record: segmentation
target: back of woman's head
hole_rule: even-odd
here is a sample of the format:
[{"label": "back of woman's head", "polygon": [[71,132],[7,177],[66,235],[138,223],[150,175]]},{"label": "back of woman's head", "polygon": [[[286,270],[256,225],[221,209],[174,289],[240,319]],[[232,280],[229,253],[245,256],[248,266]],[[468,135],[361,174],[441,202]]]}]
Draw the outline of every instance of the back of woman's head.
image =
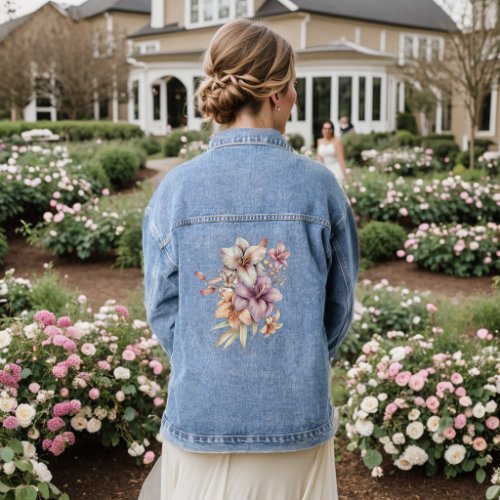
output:
[{"label": "back of woman's head", "polygon": [[269,28],[259,23],[247,20],[236,20],[221,27],[214,36],[204,59],[204,70],[206,77],[201,83],[197,92],[198,109],[204,117],[222,124],[228,124],[234,121],[238,112],[246,107],[256,114],[267,97],[286,90],[294,75],[295,56],[292,47],[286,40]]}]

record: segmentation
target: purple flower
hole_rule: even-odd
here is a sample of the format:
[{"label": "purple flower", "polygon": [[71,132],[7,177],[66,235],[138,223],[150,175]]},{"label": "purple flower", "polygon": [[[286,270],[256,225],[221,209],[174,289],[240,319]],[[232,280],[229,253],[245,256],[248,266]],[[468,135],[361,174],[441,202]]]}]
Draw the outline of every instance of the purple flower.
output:
[{"label": "purple flower", "polygon": [[240,311],[248,309],[253,319],[257,322],[264,317],[268,316],[272,311],[275,302],[281,301],[283,297],[279,290],[272,287],[272,282],[270,276],[261,276],[257,278],[254,287],[249,287],[240,282],[236,283],[235,288],[236,295],[233,298],[233,306],[236,311]]}]

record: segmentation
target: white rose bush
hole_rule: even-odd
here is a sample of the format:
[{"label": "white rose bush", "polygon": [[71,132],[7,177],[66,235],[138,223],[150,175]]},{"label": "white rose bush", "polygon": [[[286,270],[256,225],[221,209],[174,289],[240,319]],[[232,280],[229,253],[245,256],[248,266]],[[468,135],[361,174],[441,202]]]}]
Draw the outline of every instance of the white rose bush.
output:
[{"label": "white rose bush", "polygon": [[131,319],[126,307],[109,300],[95,315],[88,313],[84,297],[80,297],[80,307],[74,317],[58,316],[47,310],[39,310],[34,314],[26,314],[21,318],[3,318],[0,337],[0,495],[13,495],[17,498],[66,498],[51,482],[52,477],[44,460],[51,456],[58,456],[81,439],[95,438],[107,446],[125,443],[131,456],[145,464],[151,464],[156,456],[149,448],[157,435],[164,406],[168,373],[165,360],[158,343],[152,336],[145,322]]},{"label": "white rose bush", "polygon": [[407,471],[423,466],[428,476],[443,471],[447,477],[454,477],[460,474],[474,472],[478,481],[482,483],[486,477],[486,469],[500,449],[499,395],[500,391],[500,350],[497,336],[485,329],[480,329],[473,340],[466,337],[460,339],[461,350],[449,351],[443,349],[447,342],[427,328],[417,332],[389,331],[385,334],[376,334],[363,346],[362,353],[348,369],[349,400],[343,409],[347,418],[346,429],[350,450],[360,450],[366,466],[370,468],[374,477],[380,477],[383,473],[382,462],[391,463],[400,470]]}]

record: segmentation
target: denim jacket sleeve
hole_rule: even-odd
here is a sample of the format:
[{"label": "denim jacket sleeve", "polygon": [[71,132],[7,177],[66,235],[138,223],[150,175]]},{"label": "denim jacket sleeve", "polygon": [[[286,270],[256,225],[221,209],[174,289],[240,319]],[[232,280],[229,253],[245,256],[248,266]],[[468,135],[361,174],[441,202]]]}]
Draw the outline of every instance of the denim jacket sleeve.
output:
[{"label": "denim jacket sleeve", "polygon": [[329,271],[326,287],[326,296],[324,322],[328,344],[330,362],[333,362],[335,356],[349,329],[353,316],[355,297],[355,288],[357,279],[359,263],[359,246],[355,220],[350,206],[346,204],[345,217],[332,230],[331,239],[332,261]]},{"label": "denim jacket sleeve", "polygon": [[178,295],[179,291],[178,280],[178,269],[168,252],[168,246],[157,233],[149,206],[145,213],[143,224],[144,283],[145,287],[145,307],[148,321],[154,334],[167,354],[171,358],[173,343],[175,323],[178,310]]}]

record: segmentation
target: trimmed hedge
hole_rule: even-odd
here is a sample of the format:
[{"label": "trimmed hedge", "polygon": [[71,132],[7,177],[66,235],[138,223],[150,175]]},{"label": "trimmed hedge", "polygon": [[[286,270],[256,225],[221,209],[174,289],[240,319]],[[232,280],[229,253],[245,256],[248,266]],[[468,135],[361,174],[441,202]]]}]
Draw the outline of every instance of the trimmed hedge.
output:
[{"label": "trimmed hedge", "polygon": [[174,130],[167,135],[164,142],[164,153],[166,157],[174,157],[179,156],[181,150],[188,142],[195,141],[202,141],[206,143],[208,142],[211,132],[208,130],[188,130],[184,131],[180,130]]},{"label": "trimmed hedge", "polygon": [[397,115],[397,124],[396,126],[398,130],[408,131],[415,135],[417,134],[417,126],[415,118],[412,113],[403,113],[399,112]]},{"label": "trimmed hedge", "polygon": [[5,257],[7,253],[8,249],[8,245],[7,238],[3,230],[0,227],[0,267],[3,266]]},{"label": "trimmed hedge", "polygon": [[377,262],[391,260],[396,258],[396,252],[403,247],[405,241],[407,236],[405,231],[400,225],[389,222],[384,222],[372,221],[364,226],[359,233],[361,255],[368,260],[372,262]]},{"label": "trimmed hedge", "polygon": [[131,184],[137,175],[143,161],[142,151],[135,147],[129,146],[113,146],[106,146],[98,152],[95,161],[101,165],[109,180],[114,187],[125,187]]},{"label": "trimmed hedge", "polygon": [[109,121],[44,121],[32,122],[18,121],[14,122],[8,121],[0,121],[0,138],[8,138],[19,135],[25,131],[35,129],[48,129],[59,136],[63,139],[71,141],[78,141],[96,139],[112,140],[115,139],[127,139],[144,136],[143,132],[139,126],[127,123],[116,123]]}]

